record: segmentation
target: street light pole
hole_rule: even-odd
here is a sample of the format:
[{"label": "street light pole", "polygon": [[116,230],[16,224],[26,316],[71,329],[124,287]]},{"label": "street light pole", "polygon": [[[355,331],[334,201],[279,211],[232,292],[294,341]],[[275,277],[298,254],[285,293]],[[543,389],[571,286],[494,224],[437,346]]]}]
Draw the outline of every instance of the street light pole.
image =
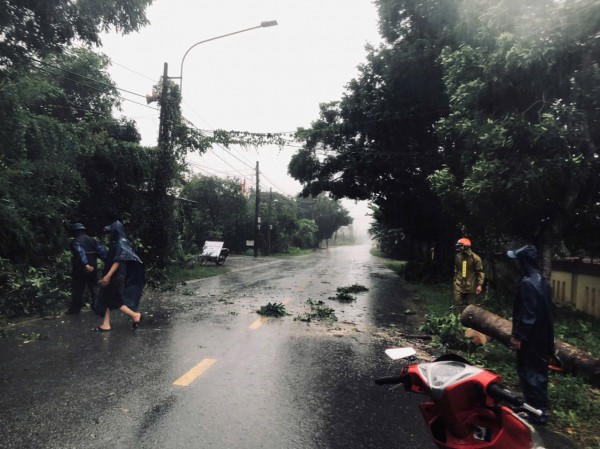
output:
[{"label": "street light pole", "polygon": [[219,39],[241,33],[256,29],[261,28],[269,27],[279,25],[275,19],[270,21],[264,21],[260,23],[260,25],[229,33],[208,39],[198,42],[192,45],[185,53],[182,59],[180,69],[180,77],[179,75],[180,83],[180,92],[182,92],[183,71],[183,67],[185,59],[188,54],[192,49],[201,44]]},{"label": "street light pole", "polygon": [[[169,125],[172,121],[167,117],[174,112],[167,109],[168,99],[169,79],[180,79],[180,97],[181,97],[183,73],[183,64],[188,53],[195,47],[200,44],[259,28],[269,27],[278,25],[276,20],[262,22],[257,26],[222,35],[195,43],[187,50],[182,58],[179,77],[168,77],[168,66],[165,62],[162,80],[162,88],[159,93],[158,89],[155,89],[152,94],[145,97],[148,104],[158,100],[160,105],[159,132],[158,140],[159,154],[162,165],[155,176],[155,193],[161,204],[161,215],[157,221],[158,224],[157,229],[158,241],[157,245],[159,252],[159,263],[164,263],[168,255],[170,243],[168,239],[169,233],[168,221],[173,217],[167,215],[166,199],[168,198],[168,189],[173,174],[171,168],[164,170],[164,167],[172,167],[174,162],[175,157],[171,150],[170,132]],[[258,175],[258,162],[257,164],[257,177]],[[255,257],[257,249],[255,245]],[[257,180],[257,191],[258,189],[258,178]]]}]

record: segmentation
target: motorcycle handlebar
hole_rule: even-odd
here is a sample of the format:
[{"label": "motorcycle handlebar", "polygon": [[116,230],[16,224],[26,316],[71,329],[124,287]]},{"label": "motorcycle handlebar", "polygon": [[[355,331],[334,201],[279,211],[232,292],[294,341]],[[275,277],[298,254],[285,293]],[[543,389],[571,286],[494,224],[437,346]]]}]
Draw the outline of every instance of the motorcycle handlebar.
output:
[{"label": "motorcycle handlebar", "polygon": [[515,395],[500,384],[496,383],[491,383],[487,389],[487,393],[494,399],[507,402],[515,406],[521,407],[525,410],[529,412],[538,416],[542,416],[542,411],[533,407],[528,404],[524,402],[523,398]]},{"label": "motorcycle handlebar", "polygon": [[527,411],[539,417],[541,417],[543,414],[542,410],[537,409],[533,407],[528,404],[524,403],[522,407]]},{"label": "motorcycle handlebar", "polygon": [[524,400],[520,397],[515,395],[511,392],[498,383],[491,383],[487,389],[487,393],[494,399],[507,402],[515,406],[521,406],[524,404]]},{"label": "motorcycle handlebar", "polygon": [[374,383],[378,385],[393,385],[397,384],[404,383],[405,380],[405,376],[389,376],[391,377],[386,377],[378,378],[374,380]]}]

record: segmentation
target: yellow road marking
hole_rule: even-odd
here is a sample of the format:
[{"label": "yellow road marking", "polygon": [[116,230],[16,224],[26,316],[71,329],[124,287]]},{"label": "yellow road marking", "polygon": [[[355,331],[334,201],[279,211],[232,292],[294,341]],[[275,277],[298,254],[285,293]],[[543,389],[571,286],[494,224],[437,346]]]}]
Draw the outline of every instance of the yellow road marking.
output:
[{"label": "yellow road marking", "polygon": [[262,317],[258,319],[249,326],[249,329],[254,330],[258,328],[263,324],[268,321],[268,317]]},{"label": "yellow road marking", "polygon": [[[269,318],[267,317],[261,317],[251,324],[249,327],[250,330],[254,330],[257,329],[269,320]],[[289,303],[290,299],[291,298],[285,298],[281,303],[285,305]]]},{"label": "yellow road marking", "polygon": [[188,386],[194,381],[205,371],[213,365],[218,360],[214,359],[204,359],[194,367],[174,382],[173,385],[182,386]]}]

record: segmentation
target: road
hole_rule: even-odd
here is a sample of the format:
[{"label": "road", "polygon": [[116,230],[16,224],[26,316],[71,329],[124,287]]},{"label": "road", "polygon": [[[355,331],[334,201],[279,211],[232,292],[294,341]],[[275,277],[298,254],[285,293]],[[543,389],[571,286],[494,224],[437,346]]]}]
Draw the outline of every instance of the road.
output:
[{"label": "road", "polygon": [[[89,330],[99,323],[92,313],[29,321],[18,325],[8,337],[0,339],[0,448],[134,448],[297,449],[378,448],[433,449],[416,405],[424,398],[373,385],[372,378],[394,374],[399,367],[385,357],[382,350],[394,343],[389,336],[400,330],[413,331],[419,318],[404,311],[417,307],[397,276],[388,270],[364,246],[331,248],[307,256],[284,258],[231,257],[226,263],[228,274],[191,282],[167,293],[147,292],[142,304],[143,324],[133,333],[125,317],[115,315],[112,332],[100,334]],[[310,309],[307,301],[321,301],[334,310],[338,321],[299,321]],[[349,304],[333,299],[337,287],[359,284],[369,288]],[[262,319],[255,311],[268,303],[284,303],[288,317]]]}]

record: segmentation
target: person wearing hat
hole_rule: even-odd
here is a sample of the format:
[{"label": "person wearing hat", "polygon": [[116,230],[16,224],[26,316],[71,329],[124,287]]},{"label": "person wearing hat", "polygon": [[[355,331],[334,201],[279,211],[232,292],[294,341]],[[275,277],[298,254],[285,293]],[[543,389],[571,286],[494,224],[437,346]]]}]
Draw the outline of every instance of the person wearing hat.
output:
[{"label": "person wearing hat", "polygon": [[466,238],[460,238],[455,245],[456,250],[454,276],[454,303],[457,308],[463,308],[470,304],[475,304],[476,296],[482,292],[485,275],[482,259],[477,254],[472,251],[472,245],[470,240]]},{"label": "person wearing hat", "polygon": [[532,415],[527,419],[534,424],[546,425],[548,418],[548,365],[554,353],[554,340],[551,287],[541,271],[537,249],[532,245],[526,245],[521,248],[507,252],[507,256],[515,261],[522,275],[513,306],[512,327],[510,343],[511,349],[517,353],[517,371],[521,387],[526,403],[544,412],[541,417]]},{"label": "person wearing hat", "polygon": [[78,314],[83,306],[83,297],[87,286],[90,293],[92,308],[98,303],[98,291],[97,262],[98,258],[105,260],[107,253],[105,248],[95,239],[87,235],[85,226],[81,223],[74,223],[71,227],[71,232],[73,237],[70,242],[72,272],[71,289],[71,302],[65,314]]}]

